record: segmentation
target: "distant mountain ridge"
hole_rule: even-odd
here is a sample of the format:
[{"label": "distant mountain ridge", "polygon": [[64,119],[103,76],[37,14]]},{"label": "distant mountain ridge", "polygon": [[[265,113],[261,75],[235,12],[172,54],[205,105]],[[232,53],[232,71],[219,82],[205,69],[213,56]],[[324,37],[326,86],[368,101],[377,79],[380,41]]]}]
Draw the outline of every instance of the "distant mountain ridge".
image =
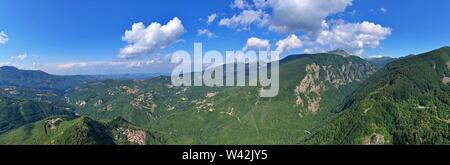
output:
[{"label": "distant mountain ridge", "polygon": [[4,66],[0,68],[0,86],[13,86],[21,88],[26,88],[44,90],[50,90],[56,92],[54,93],[63,94],[67,90],[76,86],[86,81],[83,78],[74,76],[72,77],[58,76],[49,74],[42,71],[37,70],[21,70],[14,67],[8,66]]},{"label": "distant mountain ridge", "polygon": [[38,70],[22,70],[15,67],[9,66],[2,66],[0,69],[0,87],[11,87],[26,88],[36,90],[48,90],[54,92],[55,94],[62,95],[68,92],[75,87],[82,84],[90,82],[108,80],[144,80],[159,76],[164,74],[160,73],[148,74],[128,74],[106,75],[74,75],[66,76],[54,75]]},{"label": "distant mountain ridge", "polygon": [[335,50],[327,52],[330,54],[342,55],[340,56],[346,57],[353,56],[344,50],[340,49],[337,49]]},{"label": "distant mountain ridge", "polygon": [[390,57],[386,57],[382,56],[384,57],[375,57],[366,59],[368,62],[369,60],[369,62],[374,64],[380,68],[382,68],[386,65],[394,61],[395,60],[397,59],[395,58]]}]

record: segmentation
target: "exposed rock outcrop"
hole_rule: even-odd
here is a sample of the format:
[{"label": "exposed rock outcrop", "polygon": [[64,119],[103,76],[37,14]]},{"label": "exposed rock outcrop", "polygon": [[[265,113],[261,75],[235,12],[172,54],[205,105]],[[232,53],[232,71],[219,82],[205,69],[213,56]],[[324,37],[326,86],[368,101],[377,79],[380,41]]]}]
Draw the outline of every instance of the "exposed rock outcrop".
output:
[{"label": "exposed rock outcrop", "polygon": [[126,128],[119,128],[119,132],[120,132],[127,137],[127,140],[131,143],[135,143],[139,145],[145,145],[146,139],[146,134],[145,132],[141,130],[137,130]]},{"label": "exposed rock outcrop", "polygon": [[305,77],[302,80],[296,87],[294,91],[296,98],[296,106],[306,109],[307,112],[316,113],[320,107],[320,103],[322,99],[321,94],[322,93],[327,90],[327,82],[333,86],[338,89],[342,86],[355,82],[355,81],[360,82],[366,78],[368,74],[369,75],[374,73],[376,69],[368,63],[359,64],[355,64],[349,61],[347,64],[339,66],[326,65],[320,66],[314,63],[307,65],[305,69],[306,73]]},{"label": "exposed rock outcrop", "polygon": [[446,85],[450,83],[450,77],[443,77],[442,82],[442,83]]},{"label": "exposed rock outcrop", "polygon": [[[320,80],[320,68],[321,67],[314,63],[306,66],[306,70],[307,74],[300,83],[300,84],[296,86],[295,92],[297,97],[296,100],[296,105],[300,107],[303,107],[307,106],[307,112],[310,112],[315,113],[318,109],[320,106],[320,102],[321,100],[320,93],[323,89],[324,91],[325,86],[322,82],[318,81]],[[304,98],[305,100],[302,99]]]},{"label": "exposed rock outcrop", "polygon": [[374,133],[370,136],[365,138],[363,142],[364,145],[381,145],[385,144],[385,140],[383,135]]}]

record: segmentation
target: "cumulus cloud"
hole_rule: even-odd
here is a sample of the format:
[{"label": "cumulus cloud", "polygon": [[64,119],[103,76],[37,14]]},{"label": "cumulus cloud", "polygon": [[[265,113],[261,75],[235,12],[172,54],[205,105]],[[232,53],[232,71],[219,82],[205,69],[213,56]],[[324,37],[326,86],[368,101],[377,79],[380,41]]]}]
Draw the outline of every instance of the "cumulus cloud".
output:
[{"label": "cumulus cloud", "polygon": [[325,28],[318,33],[314,40],[308,42],[308,47],[305,51],[305,53],[313,53],[324,52],[336,49],[343,49],[348,52],[355,55],[361,56],[364,52],[364,48],[368,47],[375,48],[379,46],[381,41],[391,34],[392,29],[370,22],[365,21],[361,23],[347,23],[341,20],[342,21],[337,21],[332,24],[331,27],[325,26]]},{"label": "cumulus cloud", "polygon": [[[331,16],[345,11],[347,7],[352,5],[353,0],[255,0],[251,1],[234,1],[232,8],[240,11],[229,18],[224,18],[220,20],[219,25],[231,28],[243,29],[247,29],[252,25],[259,25],[259,27],[267,27],[269,31],[276,32],[282,34],[294,34],[303,33],[300,38],[294,35],[287,38],[277,43],[277,50],[282,53],[289,49],[305,46],[305,53],[312,53],[323,52],[338,49],[343,49],[355,55],[362,55],[365,48],[375,48],[379,46],[381,41],[391,34],[391,29],[368,21],[356,23],[347,23],[344,21],[335,21],[331,24],[327,24],[327,19]],[[387,12],[387,8],[380,8],[381,13]],[[351,15],[356,14],[356,10],[350,12]]]},{"label": "cumulus cloud", "polygon": [[212,13],[214,14],[209,15],[207,19],[207,21],[208,25],[212,23],[213,22],[215,22],[213,21],[217,18],[217,14],[216,13]]},{"label": "cumulus cloud", "polygon": [[329,16],[341,12],[345,11],[346,7],[352,4],[352,0],[286,0],[271,0],[270,6],[273,10],[273,14],[272,23],[269,28],[272,31],[284,33],[289,32],[293,32],[302,31],[307,32],[314,31],[321,28],[321,23]]},{"label": "cumulus cloud", "polygon": [[248,4],[246,0],[233,0],[235,1],[231,3],[230,6],[233,9],[245,9],[251,7],[250,4]]},{"label": "cumulus cloud", "polygon": [[171,20],[165,25],[161,25],[160,23],[154,22],[147,27],[141,22],[133,24],[131,30],[127,30],[122,38],[122,40],[128,43],[128,45],[120,49],[119,56],[121,58],[129,58],[163,49],[169,46],[177,41],[185,31],[181,20],[176,17]]},{"label": "cumulus cloud", "polygon": [[276,50],[280,55],[286,51],[289,50],[302,47],[302,45],[303,45],[301,41],[295,34],[292,34],[288,36],[288,37],[277,42],[276,45],[277,46]]},{"label": "cumulus cloud", "polygon": [[199,36],[203,36],[212,37],[215,35],[208,29],[198,29],[197,34]]},{"label": "cumulus cloud", "polygon": [[250,49],[263,49],[267,50],[270,49],[270,45],[269,40],[262,39],[254,37],[252,37],[248,39],[244,48],[242,49],[245,51],[249,50]]},{"label": "cumulus cloud", "polygon": [[249,25],[256,24],[260,26],[264,26],[268,24],[269,22],[269,15],[261,10],[253,10],[249,9],[251,10],[244,10],[237,15],[234,15],[230,18],[224,18],[219,21],[219,25],[221,26],[225,26],[230,28],[234,28],[247,29]]},{"label": "cumulus cloud", "polygon": [[267,27],[271,31],[279,33],[312,32],[320,30],[322,22],[329,16],[345,11],[346,7],[352,5],[352,0],[253,0],[252,2],[243,0],[235,0],[231,5],[231,9],[239,9],[240,13],[236,14],[229,18],[224,18],[220,20],[219,25],[231,28],[247,29],[250,25],[255,24],[261,27]]},{"label": "cumulus cloud", "polygon": [[4,43],[8,42],[8,39],[9,41],[8,35],[6,35],[2,30],[0,33],[0,46],[2,44],[6,44]]}]

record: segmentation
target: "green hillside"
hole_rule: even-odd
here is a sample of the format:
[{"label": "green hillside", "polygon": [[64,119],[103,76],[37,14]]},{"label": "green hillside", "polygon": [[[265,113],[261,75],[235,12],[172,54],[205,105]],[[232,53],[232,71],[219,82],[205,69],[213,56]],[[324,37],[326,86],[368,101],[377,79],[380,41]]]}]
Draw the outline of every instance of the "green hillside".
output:
[{"label": "green hillside", "polygon": [[386,57],[379,57],[381,58],[376,57],[374,58],[369,58],[366,60],[380,68],[382,68],[393,61],[397,59],[396,58]]},{"label": "green hillside", "polygon": [[375,72],[375,66],[356,56],[345,57],[332,54],[314,54],[310,55],[294,55],[282,60],[280,66],[280,91],[278,96],[273,98],[259,98],[260,87],[224,87],[220,88],[200,87],[172,87],[169,77],[160,77],[144,81],[104,81],[78,87],[73,94],[68,95],[70,102],[77,106],[77,113],[91,117],[97,120],[111,120],[117,117],[122,117],[129,121],[149,130],[157,132],[169,144],[293,144],[297,143],[310,133],[310,130],[328,118],[334,115],[334,108],[364,80],[371,74]]},{"label": "green hillside", "polygon": [[[344,56],[331,53],[294,55],[280,61],[280,93],[274,98],[264,98],[259,96],[260,86],[254,87],[176,87],[171,85],[170,77],[161,76],[147,80],[110,80],[93,82],[77,86],[63,97],[47,95],[41,91],[29,91],[25,88],[5,87],[1,88],[0,111],[1,123],[0,144],[186,144],[450,144],[450,47],[446,47],[416,56],[403,57],[394,61],[377,71],[375,64],[355,56]],[[87,117],[74,117],[74,113]]]},{"label": "green hillside", "polygon": [[63,116],[53,116],[21,127],[9,132],[0,135],[0,144],[14,145],[23,144],[29,145],[33,144],[58,145],[99,145],[130,144],[134,145],[157,144],[159,143],[155,136],[135,126],[120,118],[106,123],[101,123],[86,117],[80,117],[76,118]]},{"label": "green hillside", "polygon": [[34,122],[53,115],[74,115],[73,110],[67,107],[60,107],[47,103],[43,102],[39,102],[25,99],[17,99],[6,97],[0,97],[0,133],[2,133],[9,130],[29,123]]},{"label": "green hillside", "polygon": [[389,64],[383,69],[379,71],[362,84],[354,94],[348,99],[340,110],[340,115],[325,126],[318,128],[314,134],[308,138],[307,143],[318,144],[450,144],[450,46],[429,52],[415,56],[409,56],[395,61]]}]

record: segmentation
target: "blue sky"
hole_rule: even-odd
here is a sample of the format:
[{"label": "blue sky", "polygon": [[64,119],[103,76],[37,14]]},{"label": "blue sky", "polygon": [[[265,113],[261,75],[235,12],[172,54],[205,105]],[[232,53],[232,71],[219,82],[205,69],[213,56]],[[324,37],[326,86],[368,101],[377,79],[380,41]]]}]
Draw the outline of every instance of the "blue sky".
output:
[{"label": "blue sky", "polygon": [[[197,0],[193,1],[181,0],[117,0],[113,1],[109,0],[1,0],[0,5],[0,65],[11,65],[26,69],[38,69],[57,74],[99,74],[169,72],[170,68],[167,59],[168,55],[177,50],[185,50],[192,51],[194,42],[202,42],[204,51],[211,50],[242,50],[246,45],[250,48],[260,49],[268,47],[272,50],[282,50],[283,55],[305,53],[314,53],[340,48],[363,57],[378,56],[390,56],[395,57],[424,52],[437,48],[450,45],[450,13],[448,9],[450,1],[446,0],[421,1],[415,0],[290,0],[276,2],[280,0],[214,0]],[[133,24],[143,22],[143,29],[132,29]],[[171,24],[167,26],[168,32],[160,29],[172,20]],[[216,15],[212,22],[208,23],[208,16]],[[147,27],[153,23],[158,26],[153,30]],[[124,39],[128,29],[130,33],[128,39]],[[206,35],[200,35],[199,30],[203,31]],[[121,51],[129,46],[128,52]],[[206,32],[212,32],[209,37]],[[256,38],[250,42],[251,37]]]}]

